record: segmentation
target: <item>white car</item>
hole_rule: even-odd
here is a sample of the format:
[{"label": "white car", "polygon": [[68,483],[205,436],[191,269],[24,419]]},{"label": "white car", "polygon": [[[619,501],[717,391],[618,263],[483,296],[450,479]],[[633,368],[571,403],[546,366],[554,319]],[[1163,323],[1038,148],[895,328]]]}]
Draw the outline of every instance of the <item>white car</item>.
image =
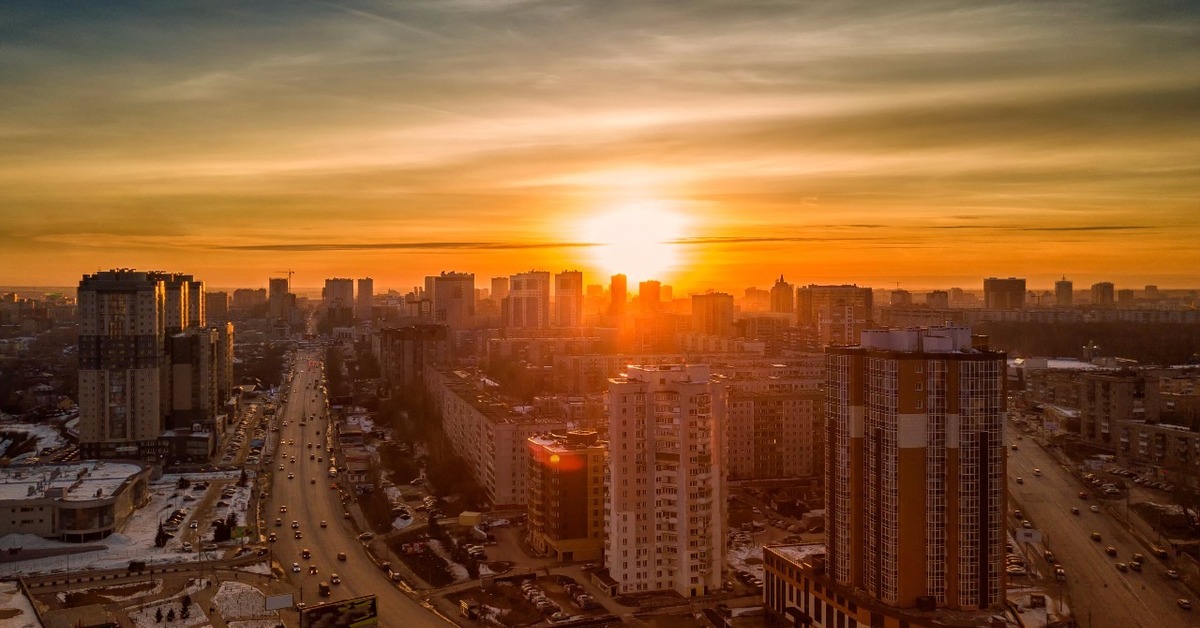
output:
[{"label": "white car", "polygon": [[293,562],[292,567],[292,572],[296,573],[300,573],[301,572],[301,568],[298,562]]}]

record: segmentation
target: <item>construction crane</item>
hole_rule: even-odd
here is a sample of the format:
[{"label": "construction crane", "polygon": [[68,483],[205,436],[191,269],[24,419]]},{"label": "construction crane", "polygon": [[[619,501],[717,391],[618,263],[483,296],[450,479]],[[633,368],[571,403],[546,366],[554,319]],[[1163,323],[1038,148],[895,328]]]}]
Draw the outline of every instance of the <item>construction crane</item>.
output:
[{"label": "construction crane", "polygon": [[286,273],[288,280],[288,290],[291,290],[292,277],[295,273],[295,270],[277,270],[273,272],[282,274]]}]

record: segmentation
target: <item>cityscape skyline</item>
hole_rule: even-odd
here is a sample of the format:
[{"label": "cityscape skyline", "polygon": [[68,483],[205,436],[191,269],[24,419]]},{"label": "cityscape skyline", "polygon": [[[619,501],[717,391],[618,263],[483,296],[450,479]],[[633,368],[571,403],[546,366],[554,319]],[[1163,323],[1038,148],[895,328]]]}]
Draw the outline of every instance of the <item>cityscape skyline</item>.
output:
[{"label": "cityscape skyline", "polygon": [[1017,275],[1047,286],[1064,273],[1082,285],[1096,281],[1177,287],[1194,284],[1200,219],[1195,206],[1200,55],[1194,54],[1195,6],[1165,3],[993,3],[965,10],[928,2],[886,8],[870,4],[633,6],[599,9],[583,3],[465,2],[298,4],[285,14],[259,7],[8,5],[0,74],[12,95],[3,104],[6,182],[0,192],[0,284],[73,285],[81,269],[189,267],[216,286],[255,285],[281,267],[302,277],[373,276],[381,287],[412,286],[430,269],[456,267],[493,277],[532,267],[657,278],[684,291],[707,285],[730,290],[782,273],[817,283],[850,282],[932,287],[979,277]]}]

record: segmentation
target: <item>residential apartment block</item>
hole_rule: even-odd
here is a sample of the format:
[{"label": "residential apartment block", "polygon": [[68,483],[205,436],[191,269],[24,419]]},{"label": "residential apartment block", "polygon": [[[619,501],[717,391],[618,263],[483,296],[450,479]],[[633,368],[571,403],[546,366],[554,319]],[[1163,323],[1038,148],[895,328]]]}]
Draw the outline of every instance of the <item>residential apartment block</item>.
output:
[{"label": "residential apartment block", "polygon": [[948,327],[916,330],[867,330],[859,346],[826,349],[826,542],[825,571],[834,590],[859,590],[881,605],[903,609],[921,606],[967,610],[996,608],[1003,603],[1006,489],[1003,433],[1006,410],[1006,362],[1004,354],[974,344],[968,328]]},{"label": "residential apartment block", "polygon": [[523,507],[527,498],[530,456],[527,440],[532,436],[549,431],[566,429],[565,423],[556,417],[542,417],[533,407],[520,405],[499,396],[495,384],[476,371],[443,369],[427,367],[425,371],[426,392],[432,405],[441,418],[443,429],[455,452],[469,468],[474,478],[485,491],[492,508]]},{"label": "residential apartment block", "polygon": [[527,439],[530,455],[527,508],[528,512],[527,540],[531,548],[565,562],[600,559],[604,547],[605,469],[607,446],[592,429],[572,431],[543,433]]},{"label": "residential apartment block", "polygon": [[700,596],[721,588],[724,564],[726,515],[726,486],[722,439],[725,417],[725,392],[719,380],[712,377],[707,366],[629,366],[624,375],[609,380],[609,491],[606,509],[605,565],[618,593],[672,590],[686,597]]}]

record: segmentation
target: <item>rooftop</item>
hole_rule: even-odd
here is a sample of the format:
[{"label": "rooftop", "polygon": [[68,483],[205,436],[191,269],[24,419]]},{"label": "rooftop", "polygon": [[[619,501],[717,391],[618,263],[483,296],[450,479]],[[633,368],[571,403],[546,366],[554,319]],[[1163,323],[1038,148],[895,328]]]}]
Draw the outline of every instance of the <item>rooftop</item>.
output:
[{"label": "rooftop", "polygon": [[123,483],[144,469],[141,465],[131,462],[93,461],[82,461],[68,464],[50,464],[0,469],[0,500],[42,499],[47,491],[54,489],[62,489],[62,499],[66,501],[85,501],[94,499],[110,497],[119,490]]}]

